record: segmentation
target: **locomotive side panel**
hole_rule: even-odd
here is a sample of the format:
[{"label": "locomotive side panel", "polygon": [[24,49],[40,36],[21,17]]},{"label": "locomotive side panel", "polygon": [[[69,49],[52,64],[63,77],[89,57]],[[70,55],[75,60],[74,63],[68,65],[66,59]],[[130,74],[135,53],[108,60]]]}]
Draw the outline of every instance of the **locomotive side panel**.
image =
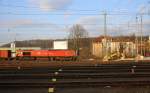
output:
[{"label": "locomotive side panel", "polygon": [[76,56],[76,54],[74,50],[49,50],[48,54],[49,54],[50,57],[69,57]]},{"label": "locomotive side panel", "polygon": [[53,59],[52,60],[66,61],[76,60],[77,59],[76,52],[73,50],[49,50],[49,57]]},{"label": "locomotive side panel", "polygon": [[33,50],[35,51],[31,51],[31,57],[48,57],[48,50]]}]

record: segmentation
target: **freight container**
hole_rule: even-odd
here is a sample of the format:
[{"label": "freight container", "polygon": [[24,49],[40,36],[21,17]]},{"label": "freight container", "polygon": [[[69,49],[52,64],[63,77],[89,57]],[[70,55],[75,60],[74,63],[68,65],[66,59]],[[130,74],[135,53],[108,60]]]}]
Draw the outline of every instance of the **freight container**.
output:
[{"label": "freight container", "polygon": [[11,57],[11,51],[9,50],[0,50],[0,59],[10,59]]}]

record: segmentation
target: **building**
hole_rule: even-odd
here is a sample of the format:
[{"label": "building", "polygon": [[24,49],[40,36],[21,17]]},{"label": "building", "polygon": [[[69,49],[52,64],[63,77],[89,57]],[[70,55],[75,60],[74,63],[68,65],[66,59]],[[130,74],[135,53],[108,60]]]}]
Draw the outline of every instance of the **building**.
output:
[{"label": "building", "polygon": [[126,41],[116,40],[113,39],[113,40],[110,38],[109,37],[106,44],[106,40],[103,39],[105,38],[100,38],[102,39],[97,40],[92,43],[92,55],[96,56],[94,57],[103,58],[107,55],[108,56],[114,55],[121,56],[122,54],[126,57],[135,57],[136,55],[136,45],[135,43],[131,41],[127,41],[126,39]]},{"label": "building", "polygon": [[97,57],[102,58],[103,54],[102,49],[102,43],[100,42],[93,42],[92,45],[92,55],[93,55]]}]

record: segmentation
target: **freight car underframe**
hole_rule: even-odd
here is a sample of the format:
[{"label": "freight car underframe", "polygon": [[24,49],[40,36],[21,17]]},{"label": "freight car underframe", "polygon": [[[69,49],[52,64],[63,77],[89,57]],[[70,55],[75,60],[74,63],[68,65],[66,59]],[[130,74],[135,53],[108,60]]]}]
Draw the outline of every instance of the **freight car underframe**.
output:
[{"label": "freight car underframe", "polygon": [[24,56],[22,57],[16,57],[15,60],[43,60],[56,61],[76,61],[77,60],[77,56],[70,56],[66,57],[62,56],[55,56],[55,57],[43,56],[45,57],[41,56],[36,57],[38,56]]}]

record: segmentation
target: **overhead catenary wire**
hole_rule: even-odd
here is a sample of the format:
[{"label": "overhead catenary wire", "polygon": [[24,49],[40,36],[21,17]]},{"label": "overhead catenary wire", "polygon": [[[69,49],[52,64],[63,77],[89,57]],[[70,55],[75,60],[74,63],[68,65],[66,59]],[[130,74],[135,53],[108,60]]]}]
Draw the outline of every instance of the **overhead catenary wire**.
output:
[{"label": "overhead catenary wire", "polygon": [[[52,12],[48,13],[24,13],[10,12],[2,12],[4,13],[0,13],[0,15],[37,15],[35,16],[42,15],[46,15],[44,16],[51,15],[64,15],[64,13],[50,13]],[[112,13],[108,12],[107,13],[108,17],[110,15],[125,15],[126,16],[131,15],[135,15],[136,14],[132,13],[123,12],[122,11],[120,12],[115,13],[111,12]],[[101,13],[70,13],[67,15],[103,15],[103,11],[99,12]],[[0,4],[0,5],[8,7],[15,7],[30,8],[38,8],[36,7],[30,7],[17,5],[5,4]],[[80,10],[74,9],[62,9],[63,10],[68,10],[75,11],[73,10],[82,11],[100,11],[98,9],[90,10],[82,10],[78,9]],[[136,15],[140,15],[138,12]],[[142,14],[145,15],[147,15],[147,13]],[[60,9],[58,9],[58,10],[62,10]],[[95,25],[97,24],[92,24]],[[86,25],[85,23],[84,25]]]},{"label": "overhead catenary wire", "polygon": [[[61,11],[59,10],[68,11],[74,12],[72,13],[67,14],[69,15],[103,15],[103,11],[102,11],[99,9],[63,9],[53,8],[48,8],[48,9],[53,10],[57,10]],[[50,11],[50,13],[22,13],[10,12],[6,12],[0,13],[0,15],[37,15],[35,16],[42,15],[64,15],[64,13],[53,13],[53,11]],[[8,4],[0,3],[0,6],[7,7],[13,8],[11,7],[17,8],[15,7],[21,8],[30,9],[28,10],[33,9],[38,9],[38,7],[28,6],[16,5]],[[107,15],[109,16],[110,15],[127,15],[125,16],[131,15],[135,15],[135,13],[130,13],[126,11],[117,11],[117,13],[113,11],[107,11]],[[80,13],[82,12],[98,12],[96,13]],[[149,15],[149,13],[143,13],[143,15]],[[136,13],[136,15],[140,15],[140,13]],[[74,11],[79,11],[77,13]],[[120,3],[120,1],[117,2]]]},{"label": "overhead catenary wire", "polygon": [[[103,15],[103,11],[99,9],[65,9],[51,8],[47,8],[50,10],[54,10],[56,11],[54,12],[59,11],[66,11],[71,12],[69,11],[74,12],[80,12],[78,13],[70,13],[67,15]],[[31,10],[31,9],[35,9],[39,10],[39,8],[38,7],[24,6],[18,5],[6,4],[0,3],[0,6],[3,7],[18,8],[16,7],[21,8],[23,8]],[[14,15],[50,15],[47,13],[20,13],[10,12],[6,12],[4,13],[0,13],[2,15],[6,15],[8,14],[11,15],[9,14]],[[135,13],[128,13],[130,12],[124,11],[107,11],[107,15],[135,15]],[[57,13],[53,13],[54,11],[50,11],[50,14],[53,15],[64,15],[64,13]],[[79,13],[81,12],[98,12],[96,13]],[[143,13],[143,15],[149,15],[149,13]],[[140,15],[140,13],[136,13],[136,14]],[[113,13],[113,12],[117,12],[118,13]],[[120,3],[120,1],[117,2]],[[44,9],[46,8],[41,8]]]},{"label": "overhead catenary wire", "polygon": [[[4,12],[2,13],[1,11],[0,15],[64,15],[64,13],[22,13],[8,12]],[[69,13],[71,14],[67,14],[70,15],[103,15],[103,13]],[[106,13],[109,15],[132,15],[134,14],[120,13]]]},{"label": "overhead catenary wire", "polygon": [[[99,9],[62,9],[52,8],[48,8],[51,10],[56,10],[58,11],[51,11],[48,13],[43,12],[45,13],[42,12],[38,13],[24,13],[12,12],[8,11],[10,12],[1,12],[0,15],[64,15],[64,13],[58,13],[56,12],[59,11],[60,12],[60,10],[71,12],[67,15],[103,15],[103,11]],[[1,4],[0,2],[0,6],[11,7],[11,8],[14,7],[24,8],[28,8],[29,10],[33,8],[34,9],[38,9],[38,7],[30,7],[17,5],[5,4]],[[134,15],[132,13],[128,13],[123,11],[118,11],[116,12],[118,13],[114,13],[117,11],[114,12],[115,11],[110,11],[106,13],[109,15]]]},{"label": "overhead catenary wire", "polygon": [[[102,26],[105,24],[88,24],[82,23],[78,23],[70,24],[72,23],[68,24],[58,24],[44,23],[33,23],[29,24],[21,24],[18,26],[15,27],[23,27],[21,26],[30,27],[34,26],[32,27],[36,26],[35,27],[40,25],[40,27],[44,26],[43,27],[58,26],[67,26],[65,25],[70,26],[71,26],[75,24],[79,24],[85,26]],[[128,23],[118,23],[120,24],[107,23],[108,26],[120,26],[118,25],[122,26],[120,25],[124,26],[129,25]],[[136,26],[136,23],[130,23],[130,27],[135,26]],[[5,26],[10,25],[11,26],[9,23],[7,24],[0,24],[0,26]],[[143,23],[143,25],[148,25],[149,27],[150,23]],[[12,26],[13,26],[13,25],[12,24]]]},{"label": "overhead catenary wire", "polygon": [[[70,9],[66,9],[62,8],[64,9],[52,8],[41,8],[43,9],[47,9],[61,11],[83,11],[81,12],[86,11],[95,11],[99,12],[101,10],[99,9],[72,9],[68,8]],[[39,7],[27,6],[16,5],[8,4],[4,4],[0,3],[0,6],[7,7],[13,8],[11,7],[15,8],[19,8],[32,9],[39,9]]]}]

